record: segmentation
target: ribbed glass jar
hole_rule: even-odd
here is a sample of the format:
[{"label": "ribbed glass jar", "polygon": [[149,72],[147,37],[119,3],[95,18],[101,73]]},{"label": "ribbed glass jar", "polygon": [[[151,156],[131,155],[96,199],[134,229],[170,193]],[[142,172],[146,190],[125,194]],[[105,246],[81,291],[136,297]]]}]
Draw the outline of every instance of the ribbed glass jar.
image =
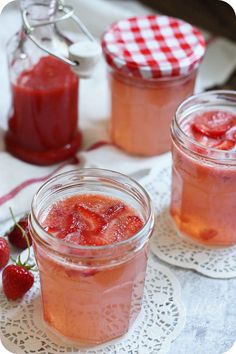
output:
[{"label": "ribbed glass jar", "polygon": [[[85,343],[101,343],[122,335],[128,331],[141,309],[148,252],[148,241],[153,229],[154,218],[153,211],[148,195],[140,185],[128,177],[112,171],[96,169],[82,169],[61,174],[51,179],[42,186],[33,199],[32,208],[29,220],[35,255],[40,273],[44,319],[48,325],[62,335],[69,339]],[[60,200],[78,194],[98,194],[119,199],[134,209],[143,221],[143,227],[131,237],[123,241],[102,246],[83,246],[63,241],[46,232],[42,225],[42,221],[51,205]]]},{"label": "ribbed glass jar", "polygon": [[172,191],[170,212],[180,234],[185,236],[198,243],[218,247],[236,245],[236,220],[235,216],[236,204],[236,152],[235,148],[231,150],[220,150],[213,147],[205,146],[198,142],[190,135],[186,133],[197,114],[215,111],[226,112],[236,116],[236,92],[232,91],[213,91],[193,96],[181,104],[177,111],[171,126],[173,167],[172,170]]}]

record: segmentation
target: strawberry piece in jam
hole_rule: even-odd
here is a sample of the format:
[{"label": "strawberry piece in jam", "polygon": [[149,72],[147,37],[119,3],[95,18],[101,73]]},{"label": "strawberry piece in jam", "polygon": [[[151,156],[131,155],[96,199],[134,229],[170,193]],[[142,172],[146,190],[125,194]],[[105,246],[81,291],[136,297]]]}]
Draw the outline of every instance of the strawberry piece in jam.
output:
[{"label": "strawberry piece in jam", "polygon": [[121,218],[116,220],[116,222],[110,223],[107,228],[105,236],[107,242],[112,243],[118,242],[127,239],[131,237],[139,231],[143,225],[143,223],[140,218],[136,215],[133,215],[129,214],[131,215],[126,215],[121,217]]},{"label": "strawberry piece in jam", "polygon": [[[139,231],[143,227],[143,222],[133,209],[119,200],[101,195],[84,194],[66,198],[52,205],[43,223],[45,230],[57,238],[62,239],[67,242],[85,246],[102,246],[119,242],[131,237]],[[58,224],[56,222],[58,216]]]},{"label": "strawberry piece in jam", "polygon": [[134,215],[128,215],[125,222],[125,232],[128,237],[130,237],[136,233],[140,230],[142,226],[142,222],[141,220],[138,216]]},{"label": "strawberry piece in jam", "polygon": [[236,125],[236,116],[228,112],[222,111],[208,111],[210,112],[205,112],[196,116],[192,125],[192,128],[196,131],[202,134],[211,138],[213,138],[222,137],[235,123]]},{"label": "strawberry piece in jam", "polygon": [[77,244],[83,245],[85,244],[86,246],[86,241],[84,236],[83,233],[78,231],[78,232],[71,233],[67,234],[64,238],[64,241]]},{"label": "strawberry piece in jam", "polygon": [[200,235],[200,239],[204,240],[202,241],[207,241],[212,239],[216,237],[218,233],[217,230],[211,229],[205,229],[201,231],[199,237]]},{"label": "strawberry piece in jam", "polygon": [[236,141],[235,143],[233,140],[225,140],[221,141],[215,145],[213,147],[220,150],[230,150],[234,148],[235,146]]},{"label": "strawberry piece in jam", "polygon": [[236,124],[231,128],[229,128],[231,129],[227,131],[225,135],[227,139],[234,141],[236,144]]},{"label": "strawberry piece in jam", "polygon": [[86,207],[79,205],[78,205],[77,209],[80,214],[85,221],[86,222],[87,222],[88,227],[87,229],[96,233],[101,231],[106,225],[106,223],[103,217],[102,216]]},{"label": "strawberry piece in jam", "polygon": [[109,209],[108,207],[104,213],[104,216],[106,220],[111,220],[119,215],[124,211],[125,211],[125,205],[122,203],[117,203],[119,204],[114,204],[109,207]]}]

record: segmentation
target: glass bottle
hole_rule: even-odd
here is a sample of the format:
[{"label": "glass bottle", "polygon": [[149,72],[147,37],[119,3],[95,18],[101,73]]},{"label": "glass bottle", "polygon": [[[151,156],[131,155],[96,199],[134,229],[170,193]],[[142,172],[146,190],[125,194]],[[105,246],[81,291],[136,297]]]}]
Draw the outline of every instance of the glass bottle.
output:
[{"label": "glass bottle", "polygon": [[[41,165],[49,165],[66,159],[75,154],[81,143],[81,135],[78,129],[78,110],[79,78],[69,65],[39,48],[30,38],[27,34],[24,27],[10,39],[7,48],[12,99],[12,106],[8,121],[8,129],[5,136],[6,149],[15,156],[28,162]],[[33,37],[42,45],[59,56],[68,57],[68,44],[72,43],[59,31],[57,24],[52,23],[41,25],[56,18],[60,4],[60,0],[20,0],[21,13],[26,10],[28,24],[34,27]]]}]

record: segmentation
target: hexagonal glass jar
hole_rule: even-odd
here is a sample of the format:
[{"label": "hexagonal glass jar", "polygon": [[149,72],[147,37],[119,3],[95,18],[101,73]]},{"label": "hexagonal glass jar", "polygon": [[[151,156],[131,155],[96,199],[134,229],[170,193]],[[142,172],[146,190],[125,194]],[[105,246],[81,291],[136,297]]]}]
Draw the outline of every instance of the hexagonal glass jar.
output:
[{"label": "hexagonal glass jar", "polygon": [[[152,206],[147,193],[139,184],[126,176],[112,171],[96,169],[82,169],[64,173],[52,178],[41,187],[34,197],[29,222],[33,243],[35,255],[40,273],[42,299],[44,319],[51,328],[68,339],[82,343],[101,343],[120,336],[127,332],[141,310],[148,251],[148,241],[153,230],[154,218]],[[144,224],[140,231],[127,240],[103,246],[83,246],[66,242],[47,233],[42,226],[42,220],[49,207],[57,201],[72,195],[92,193],[116,198],[131,206],[143,220]]]}]

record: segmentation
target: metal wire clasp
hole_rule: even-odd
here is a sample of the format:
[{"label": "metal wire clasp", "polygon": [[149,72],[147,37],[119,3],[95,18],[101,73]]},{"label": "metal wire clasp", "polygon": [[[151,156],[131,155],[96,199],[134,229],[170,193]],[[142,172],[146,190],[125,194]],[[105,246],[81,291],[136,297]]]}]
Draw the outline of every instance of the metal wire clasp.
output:
[{"label": "metal wire clasp", "polygon": [[79,27],[83,33],[91,42],[95,42],[94,38],[80,19],[79,17],[74,14],[74,10],[72,6],[64,5],[61,1],[58,10],[62,15],[52,19],[53,20],[41,21],[33,25],[33,26],[29,23],[28,18],[29,13],[28,13],[27,9],[22,10],[22,14],[23,26],[26,34],[35,44],[38,47],[49,54],[57,58],[74,67],[78,66],[81,63],[69,59],[53,52],[39,42],[35,37],[33,33],[36,28],[48,25],[53,24],[69,19],[73,20]]}]

